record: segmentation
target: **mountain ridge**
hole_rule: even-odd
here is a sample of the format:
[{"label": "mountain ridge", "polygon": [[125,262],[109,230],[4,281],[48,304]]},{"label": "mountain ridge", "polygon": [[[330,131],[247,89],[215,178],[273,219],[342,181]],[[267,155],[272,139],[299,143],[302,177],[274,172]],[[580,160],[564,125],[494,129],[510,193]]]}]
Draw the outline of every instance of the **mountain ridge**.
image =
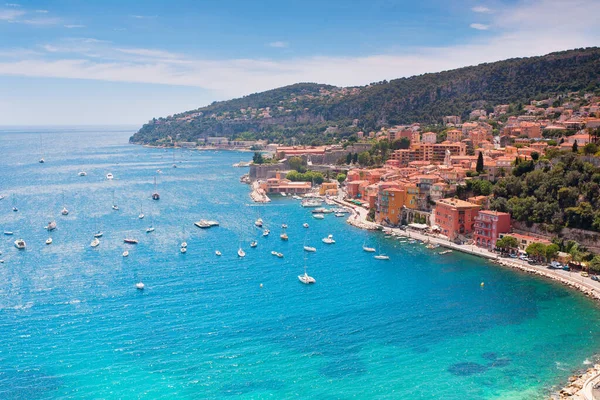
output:
[{"label": "mountain ridge", "polygon": [[[379,82],[364,86],[344,87],[313,83],[298,83],[225,101],[215,102],[207,106],[162,118],[152,119],[130,138],[131,143],[152,144],[168,141],[169,137],[181,141],[193,141],[210,136],[222,136],[245,139],[266,139],[272,141],[286,141],[293,137],[300,143],[331,141],[351,135],[359,130],[371,130],[390,125],[416,123],[436,124],[446,115],[466,116],[474,108],[490,108],[497,104],[522,103],[538,97],[583,90],[594,90],[600,87],[600,48],[593,47],[556,52],[541,56],[511,59]],[[327,130],[336,125],[337,129]]]}]

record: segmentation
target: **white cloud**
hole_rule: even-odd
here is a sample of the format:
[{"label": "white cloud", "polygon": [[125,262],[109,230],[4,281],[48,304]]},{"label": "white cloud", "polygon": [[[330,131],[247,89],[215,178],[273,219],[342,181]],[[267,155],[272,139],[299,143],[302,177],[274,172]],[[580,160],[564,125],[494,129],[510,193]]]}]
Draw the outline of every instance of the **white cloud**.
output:
[{"label": "white cloud", "polygon": [[59,18],[33,18],[31,19],[25,19],[17,21],[18,22],[30,25],[41,26],[52,25],[56,25],[62,22]]},{"label": "white cloud", "polygon": [[[490,34],[459,45],[415,48],[396,54],[378,54],[367,56],[327,57],[321,56],[289,58],[281,60],[257,59],[209,59],[174,53],[160,49],[128,48],[91,38],[74,38],[42,46],[46,56],[24,56],[20,59],[0,59],[0,75],[96,80],[101,81],[143,83],[195,87],[211,90],[219,98],[228,98],[299,82],[320,82],[343,86],[363,85],[371,82],[445,70],[515,57],[533,56],[566,49],[599,45],[600,27],[594,19],[600,14],[600,2],[589,0],[577,0],[577,9],[572,11],[573,3],[566,4],[558,0],[542,0],[536,3],[524,3],[515,8],[502,10],[494,14],[490,23],[495,28]],[[580,9],[586,9],[586,13],[579,13]]]},{"label": "white cloud", "polygon": [[132,18],[137,19],[152,19],[157,17],[156,15],[152,16],[142,15],[131,15]]},{"label": "white cloud", "polygon": [[470,27],[477,30],[487,30],[489,29],[489,25],[487,25],[479,23],[473,23],[469,25],[471,26]]},{"label": "white cloud", "polygon": [[46,14],[50,11],[42,9],[37,9],[39,10],[35,10],[36,13]]},{"label": "white cloud", "polygon": [[494,12],[495,11],[485,6],[476,6],[471,9],[471,10],[476,13],[479,13],[490,14]]},{"label": "white cloud", "polygon": [[24,15],[26,11],[18,10],[0,10],[0,21],[14,22],[15,21],[20,17]]},{"label": "white cloud", "polygon": [[64,27],[68,29],[72,29],[85,28],[86,26],[87,25],[77,24],[65,24]]},{"label": "white cloud", "polygon": [[284,41],[273,41],[275,42],[271,42],[268,44],[270,47],[279,48],[285,48],[289,47],[289,43]]},{"label": "white cloud", "polygon": [[21,5],[16,3],[5,3],[5,6],[9,7],[18,8],[16,7],[21,7]]}]

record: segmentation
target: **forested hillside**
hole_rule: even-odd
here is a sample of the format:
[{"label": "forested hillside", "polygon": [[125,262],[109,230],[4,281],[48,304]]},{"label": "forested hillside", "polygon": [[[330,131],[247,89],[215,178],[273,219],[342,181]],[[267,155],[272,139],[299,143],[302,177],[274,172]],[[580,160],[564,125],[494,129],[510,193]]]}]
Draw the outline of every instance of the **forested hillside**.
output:
[{"label": "forested hillside", "polygon": [[[153,119],[143,126],[130,140],[135,143],[155,143],[168,137],[189,141],[209,136],[224,136],[249,140],[262,138],[281,142],[293,137],[300,143],[329,142],[351,135],[359,130],[372,130],[384,126],[417,122],[429,124],[439,123],[444,115],[460,115],[464,118],[475,108],[491,108],[498,104],[527,102],[535,98],[543,98],[553,94],[584,90],[591,91],[600,87],[600,48],[589,48],[559,52],[537,57],[513,59],[437,73],[427,74],[377,83],[362,87],[346,88],[310,83],[300,83],[232,100],[214,103],[206,107],[163,118]],[[338,128],[326,130],[333,126]]]}]

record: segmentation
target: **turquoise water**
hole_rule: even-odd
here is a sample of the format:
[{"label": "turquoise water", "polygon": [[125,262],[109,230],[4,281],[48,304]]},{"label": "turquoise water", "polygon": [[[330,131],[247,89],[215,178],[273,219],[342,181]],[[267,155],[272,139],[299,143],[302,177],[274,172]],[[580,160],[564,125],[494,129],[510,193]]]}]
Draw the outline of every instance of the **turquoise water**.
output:
[{"label": "turquoise water", "polygon": [[[244,169],[231,167],[234,162],[251,159],[249,153],[177,151],[175,169],[171,152],[126,144],[132,130],[112,128],[48,129],[0,129],[0,195],[0,229],[14,231],[15,236],[0,236],[0,250],[5,263],[0,265],[0,399],[226,398],[348,398],[541,399],[583,365],[600,346],[599,308],[583,296],[556,284],[489,264],[484,260],[455,253],[443,257],[419,245],[410,245],[348,227],[343,219],[328,215],[324,221],[315,220],[295,200],[278,198],[266,206],[249,205],[248,187],[237,182]],[[318,283],[309,287],[299,283],[296,276],[303,272],[304,242],[318,248],[307,257],[308,270]],[[362,251],[364,241],[390,255],[392,261],[378,261]],[[219,220],[221,227],[201,231],[192,224],[202,218]],[[260,215],[272,231],[271,237],[263,238],[252,223]],[[43,228],[53,218],[59,223],[50,246],[43,244],[49,234]],[[99,248],[88,247],[96,228],[105,231]],[[158,184],[161,200],[152,202],[153,178],[159,167]],[[17,236],[27,240],[28,250],[20,252],[12,246]],[[288,223],[289,243],[279,240],[280,224]],[[128,235],[140,239],[138,246],[125,246],[121,240]],[[327,247],[320,240],[331,233],[338,243]],[[243,260],[235,256],[240,240],[247,254]],[[179,254],[179,243],[188,241],[188,254]],[[69,216],[61,216],[63,191]],[[141,279],[147,286],[142,293],[133,286]],[[145,229],[152,221],[157,231],[146,235]],[[272,249],[284,253],[283,260],[270,255]],[[120,211],[111,210],[113,192]],[[253,238],[260,243],[254,250],[248,246]],[[104,179],[108,172],[114,173],[114,181]],[[89,173],[85,178],[76,175],[82,169]],[[141,206],[147,217],[137,219]],[[42,152],[47,163],[37,163]],[[20,212],[12,212],[13,199]],[[128,259],[120,254],[129,248]],[[217,248],[224,256],[213,255]]]}]

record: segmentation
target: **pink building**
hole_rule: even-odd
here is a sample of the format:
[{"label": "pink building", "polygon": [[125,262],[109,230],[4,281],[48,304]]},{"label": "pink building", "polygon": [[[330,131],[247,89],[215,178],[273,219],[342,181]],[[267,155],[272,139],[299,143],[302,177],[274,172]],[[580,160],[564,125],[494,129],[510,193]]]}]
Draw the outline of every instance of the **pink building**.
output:
[{"label": "pink building", "polygon": [[447,236],[450,240],[454,240],[460,235],[466,235],[474,231],[475,223],[475,219],[481,206],[461,200],[452,198],[437,200],[434,213],[435,215],[435,222],[438,226],[442,234]]},{"label": "pink building", "polygon": [[484,211],[479,211],[477,216],[475,219],[475,226],[473,238],[476,245],[479,247],[490,249],[494,249],[497,240],[501,234],[506,233],[510,231],[510,214],[499,212],[486,210]]}]

